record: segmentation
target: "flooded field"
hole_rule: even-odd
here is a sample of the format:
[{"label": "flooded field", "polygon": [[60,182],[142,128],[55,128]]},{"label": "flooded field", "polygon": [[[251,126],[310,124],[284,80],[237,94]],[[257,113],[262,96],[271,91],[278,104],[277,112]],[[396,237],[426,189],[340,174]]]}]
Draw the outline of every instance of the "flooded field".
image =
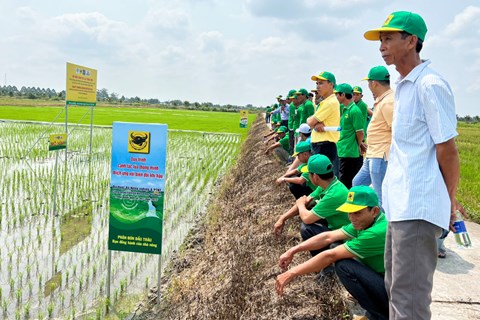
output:
[{"label": "flooded field", "polygon": [[[89,155],[90,128],[82,126],[69,126],[69,149],[66,162],[64,151],[57,151],[59,160],[56,168],[55,152],[48,152],[48,134],[64,132],[64,127],[14,122],[0,123],[0,209],[0,318],[10,319],[31,318],[71,318],[87,313],[101,319],[105,315],[107,302],[105,296],[107,277],[109,197],[111,137],[111,128],[94,128],[92,150]],[[200,213],[204,211],[218,179],[235,160],[240,142],[239,135],[169,131],[168,142],[162,261],[166,261],[173,251],[177,249]],[[111,304],[127,293],[136,293],[156,284],[158,256],[114,251],[112,257]],[[55,170],[58,183],[55,189]]]}]

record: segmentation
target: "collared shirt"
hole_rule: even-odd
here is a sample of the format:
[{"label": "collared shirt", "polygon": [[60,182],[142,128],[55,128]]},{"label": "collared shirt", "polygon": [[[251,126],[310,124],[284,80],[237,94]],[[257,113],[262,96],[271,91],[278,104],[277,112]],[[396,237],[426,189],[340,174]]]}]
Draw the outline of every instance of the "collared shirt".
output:
[{"label": "collared shirt", "polygon": [[366,158],[380,158],[388,160],[392,134],[392,125],[394,105],[394,92],[390,89],[375,99],[374,106],[373,115],[367,130],[368,136],[367,142],[368,146],[366,153]]},{"label": "collared shirt", "polygon": [[[337,127],[340,125],[340,105],[334,93],[321,102],[314,115],[315,119],[320,122],[324,122],[324,126],[328,126]],[[316,130],[312,130],[311,139],[312,143],[328,141],[336,143],[338,141],[340,133],[337,131],[332,132],[328,131],[322,132],[317,132]]]},{"label": "collared shirt", "polygon": [[413,69],[406,77],[398,79],[395,97],[395,111],[393,116],[392,133],[392,142],[389,163],[383,185],[383,205],[389,221],[424,220],[448,230],[450,218],[450,211],[451,205],[449,195],[436,156],[436,145],[447,141],[458,135],[455,129],[457,125],[453,93],[448,83],[438,74],[428,67],[429,61],[425,61]]},{"label": "collared shirt", "polygon": [[289,118],[289,110],[290,108],[288,104],[284,106],[282,111],[282,107],[277,108],[276,110],[272,111],[272,114],[280,114],[281,118],[281,120],[288,120]]},{"label": "collared shirt", "polygon": [[328,223],[328,228],[331,230],[336,230],[350,223],[348,218],[348,214],[336,210],[347,200],[349,191],[342,182],[335,177],[325,190],[321,189],[317,192],[318,196],[316,205],[312,208],[311,212],[321,219],[326,219]]},{"label": "collared shirt", "polygon": [[378,273],[385,273],[384,262],[384,255],[387,226],[387,221],[383,212],[381,212],[375,219],[373,225],[364,230],[356,230],[351,223],[341,228],[341,231],[350,238],[343,245],[347,250],[357,257],[360,261],[373,270]]},{"label": "collared shirt", "polygon": [[337,143],[338,157],[345,158],[356,158],[360,157],[359,146],[357,140],[357,132],[362,131],[363,133],[365,123],[363,117],[361,110],[357,107],[353,100],[349,105],[344,107],[343,111],[341,116],[340,125],[342,129],[340,133],[340,138]]}]

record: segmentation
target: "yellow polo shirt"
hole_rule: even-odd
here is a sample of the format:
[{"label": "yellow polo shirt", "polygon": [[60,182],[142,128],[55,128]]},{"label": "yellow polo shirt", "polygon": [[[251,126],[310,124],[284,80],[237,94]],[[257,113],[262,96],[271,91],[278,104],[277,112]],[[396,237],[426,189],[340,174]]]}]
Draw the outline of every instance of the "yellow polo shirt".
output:
[{"label": "yellow polo shirt", "polygon": [[390,89],[375,100],[373,114],[367,130],[367,142],[368,146],[366,154],[366,157],[371,158],[383,158],[388,160],[392,136],[392,122],[394,106],[394,92]]},{"label": "yellow polo shirt", "polygon": [[[320,103],[314,115],[315,119],[320,122],[323,122],[324,126],[329,127],[338,127],[340,124],[340,105],[334,93],[322,101]],[[332,132],[318,132],[313,129],[311,136],[311,143],[321,142],[328,141],[336,143],[339,140],[340,134],[338,131]]]}]

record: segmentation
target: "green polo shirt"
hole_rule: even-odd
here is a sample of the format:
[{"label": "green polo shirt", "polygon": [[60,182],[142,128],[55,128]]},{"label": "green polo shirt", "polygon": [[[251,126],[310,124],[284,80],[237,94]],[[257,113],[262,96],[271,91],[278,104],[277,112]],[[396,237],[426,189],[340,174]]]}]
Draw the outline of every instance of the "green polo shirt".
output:
[{"label": "green polo shirt", "polygon": [[344,243],[345,248],[359,259],[363,263],[378,273],[385,273],[384,260],[385,241],[387,226],[387,221],[383,212],[381,212],[376,218],[372,226],[364,230],[356,230],[351,223],[345,226],[341,229],[350,239]]},{"label": "green polo shirt", "polygon": [[[301,173],[301,177],[303,177],[306,181],[306,185],[312,190],[316,190],[317,186],[314,185],[311,181],[309,177],[309,173],[308,172],[306,173]],[[307,165],[306,163],[302,163],[298,166],[297,170],[300,172],[301,172],[301,169]]]},{"label": "green polo shirt", "polygon": [[271,121],[272,123],[281,122],[281,115],[278,113],[274,114],[272,114]]},{"label": "green polo shirt", "polygon": [[267,107],[266,109],[266,113],[268,113],[272,112],[272,108],[271,107]]},{"label": "green polo shirt", "polygon": [[356,158],[360,156],[358,145],[356,137],[356,132],[364,129],[364,125],[363,116],[359,108],[355,104],[353,101],[348,106],[344,107],[344,110],[340,120],[340,125],[342,129],[340,132],[340,137],[337,144],[338,157],[347,158]]},{"label": "green polo shirt", "polygon": [[364,133],[366,136],[367,127],[368,123],[367,119],[368,115],[368,105],[362,100],[361,100],[356,103],[356,104],[358,108],[359,108],[362,113],[364,121]]},{"label": "green polo shirt", "polygon": [[289,112],[288,125],[288,129],[293,130],[294,128],[295,123],[295,119],[297,115],[297,108],[292,102],[289,106]]},{"label": "green polo shirt", "polygon": [[287,135],[278,141],[283,148],[284,149],[290,154],[290,150],[289,139],[288,133]]},{"label": "green polo shirt", "polygon": [[348,218],[348,214],[335,210],[343,204],[344,204],[348,196],[349,191],[342,182],[335,177],[326,189],[321,191],[319,195],[320,200],[316,202],[318,203],[312,208],[311,212],[322,219],[327,219],[329,230],[336,230],[350,223]]},{"label": "green polo shirt", "polygon": [[[304,108],[304,104],[302,104],[298,106],[297,110],[297,114],[294,120],[294,130],[298,129],[301,123],[300,121],[301,119]],[[299,136],[299,134],[297,133],[295,133],[295,136]]]},{"label": "green polo shirt", "polygon": [[307,121],[307,119],[315,113],[315,108],[313,104],[310,100],[307,99],[304,104],[303,107],[303,111],[300,116],[300,124],[308,122]]}]

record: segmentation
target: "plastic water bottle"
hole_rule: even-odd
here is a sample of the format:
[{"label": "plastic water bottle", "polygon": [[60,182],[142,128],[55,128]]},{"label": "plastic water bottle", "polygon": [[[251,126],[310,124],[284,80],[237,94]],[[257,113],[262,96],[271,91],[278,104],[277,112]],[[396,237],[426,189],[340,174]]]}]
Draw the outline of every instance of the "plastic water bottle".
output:
[{"label": "plastic water bottle", "polygon": [[455,229],[454,236],[455,234],[455,239],[458,246],[465,247],[467,248],[472,246],[470,238],[467,231],[466,226],[461,213],[457,210],[455,214],[455,220],[453,225]]}]

